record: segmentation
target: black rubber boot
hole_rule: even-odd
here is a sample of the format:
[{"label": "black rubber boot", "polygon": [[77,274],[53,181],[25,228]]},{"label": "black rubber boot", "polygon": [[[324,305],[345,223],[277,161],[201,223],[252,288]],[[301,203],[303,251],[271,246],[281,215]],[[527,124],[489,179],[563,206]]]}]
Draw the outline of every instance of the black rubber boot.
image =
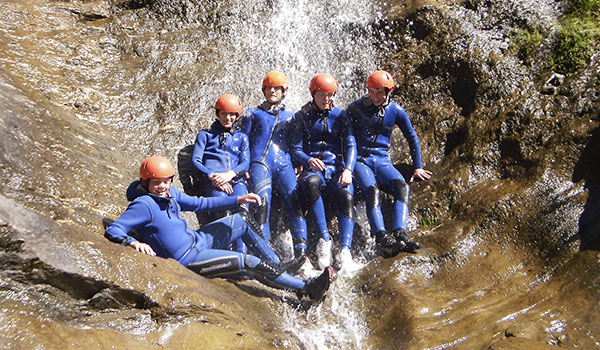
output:
[{"label": "black rubber boot", "polygon": [[333,279],[333,269],[330,265],[324,269],[322,274],[318,277],[312,278],[307,281],[303,291],[297,292],[300,299],[303,295],[307,295],[313,301],[320,301],[324,299],[331,283]]},{"label": "black rubber boot", "polygon": [[280,265],[283,270],[293,275],[300,269],[305,262],[306,262],[307,258],[305,254],[300,254],[299,256],[297,253],[295,258],[286,262],[284,262]]},{"label": "black rubber boot", "polygon": [[405,229],[397,229],[393,231],[393,236],[397,243],[398,242],[403,242],[405,246],[406,247],[402,250],[406,252],[410,252],[414,253],[417,249],[420,249],[420,244],[417,242],[411,240],[407,234]]},{"label": "black rubber boot", "polygon": [[397,242],[393,236],[384,231],[376,232],[376,242],[379,255],[385,258],[390,258],[395,256],[406,248],[406,244],[402,241]]}]

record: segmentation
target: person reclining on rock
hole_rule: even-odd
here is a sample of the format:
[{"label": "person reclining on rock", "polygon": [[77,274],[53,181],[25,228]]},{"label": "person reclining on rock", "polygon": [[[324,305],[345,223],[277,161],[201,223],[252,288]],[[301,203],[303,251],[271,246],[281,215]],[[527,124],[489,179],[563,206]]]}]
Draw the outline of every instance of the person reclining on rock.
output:
[{"label": "person reclining on rock", "polygon": [[[123,214],[106,228],[105,237],[113,242],[128,246],[145,254],[167,258],[172,258],[193,271],[206,277],[222,277],[233,278],[246,276],[256,279],[264,284],[275,288],[295,291],[299,297],[307,296],[313,300],[322,300],[333,278],[333,269],[328,266],[319,277],[308,280],[302,280],[283,271],[285,267],[264,239],[238,213],[213,222],[195,231],[190,229],[185,221],[180,215],[181,211],[198,211],[221,210],[234,207],[241,204],[260,203],[260,197],[253,193],[235,197],[216,197],[210,198],[190,196],[182,193],[170,185],[175,174],[173,166],[165,157],[154,156],[144,160],[140,168],[140,180],[132,182],[127,190],[127,197],[131,202]],[[253,255],[227,250],[240,237]],[[134,229],[141,238],[141,242],[129,235]]]}]

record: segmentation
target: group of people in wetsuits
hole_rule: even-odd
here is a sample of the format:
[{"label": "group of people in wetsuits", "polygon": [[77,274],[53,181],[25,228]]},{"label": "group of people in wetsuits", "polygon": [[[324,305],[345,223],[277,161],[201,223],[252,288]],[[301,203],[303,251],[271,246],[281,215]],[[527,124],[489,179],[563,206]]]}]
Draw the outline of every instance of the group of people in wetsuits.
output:
[{"label": "group of people in wetsuits", "polygon": [[[134,181],[127,190],[128,208],[118,219],[107,227],[105,236],[112,241],[129,246],[142,253],[174,259],[195,272],[208,277],[252,277],[272,287],[296,291],[299,297],[306,296],[314,300],[322,300],[333,278],[332,237],[329,231],[323,196],[333,199],[337,205],[339,246],[338,263],[342,269],[355,269],[351,249],[354,226],[354,183],[362,191],[367,205],[367,215],[379,254],[387,259],[403,251],[413,252],[420,247],[405,233],[408,214],[409,184],[392,163],[388,152],[392,130],[396,124],[408,142],[414,170],[409,182],[430,179],[431,172],[423,169],[418,138],[404,110],[389,97],[395,87],[393,77],[387,72],[379,70],[369,75],[366,84],[369,93],[353,102],[344,111],[332,104],[338,88],[337,82],[331,74],[319,73],[312,78],[309,88],[312,99],[296,113],[286,110],[283,103],[290,84],[282,72],[269,72],[264,78],[262,86],[265,102],[243,113],[241,100],[233,94],[220,95],[215,104],[217,120],[208,129],[198,132],[192,157],[193,166],[205,180],[204,197],[185,195],[170,185],[175,174],[173,166],[166,158],[159,156],[147,158],[140,167],[140,180]],[[270,246],[271,233],[269,223],[273,185],[280,196],[287,211],[288,222],[294,243],[294,259],[283,263]],[[308,257],[308,231],[303,209],[310,213],[318,238],[316,245],[316,274],[308,276],[300,272],[315,268]],[[197,230],[190,229],[179,213],[183,211],[211,211],[216,220]],[[391,230],[386,229],[380,203],[380,189],[393,195],[393,226]]]}]

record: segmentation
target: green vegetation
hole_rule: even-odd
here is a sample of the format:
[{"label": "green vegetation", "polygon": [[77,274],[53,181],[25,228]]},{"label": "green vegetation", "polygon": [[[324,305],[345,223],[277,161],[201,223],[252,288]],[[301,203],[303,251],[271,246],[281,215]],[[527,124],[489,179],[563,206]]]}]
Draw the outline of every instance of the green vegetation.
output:
[{"label": "green vegetation", "polygon": [[545,36],[541,29],[536,28],[532,30],[530,29],[524,30],[518,33],[515,40],[513,41],[512,45],[517,51],[519,58],[529,65],[531,62],[531,57],[533,52],[540,47],[542,43],[545,38]]},{"label": "green vegetation", "polygon": [[598,18],[600,15],[600,0],[573,0],[569,8],[561,20],[562,26],[557,35],[557,43],[555,49],[555,54],[550,63],[553,68],[558,71],[564,73],[572,73],[584,66],[588,63],[590,58],[598,46],[597,40],[600,35],[600,26]]},{"label": "green vegetation", "polygon": [[433,213],[428,210],[420,217],[419,222],[419,226],[426,227],[432,226],[438,222],[438,219],[435,213]]},{"label": "green vegetation", "polygon": [[[590,58],[598,47],[598,40],[600,36],[600,0],[573,0],[568,3],[568,8],[561,20],[561,28],[557,31],[554,55],[548,60],[548,66],[556,71],[567,74],[574,72],[588,63]],[[515,49],[520,59],[527,64],[531,64],[534,54],[542,45],[548,34],[538,27],[533,29],[525,29],[518,32],[511,46]]]}]

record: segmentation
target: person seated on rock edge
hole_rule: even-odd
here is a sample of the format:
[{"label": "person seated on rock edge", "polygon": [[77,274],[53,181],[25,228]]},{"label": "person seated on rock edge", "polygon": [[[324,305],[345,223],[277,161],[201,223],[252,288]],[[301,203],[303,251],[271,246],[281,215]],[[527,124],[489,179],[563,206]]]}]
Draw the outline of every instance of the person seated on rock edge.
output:
[{"label": "person seated on rock edge", "polygon": [[300,177],[302,194],[306,209],[310,212],[320,237],[317,244],[317,260],[320,270],[331,264],[332,242],[328,227],[322,193],[328,194],[337,204],[337,211],[340,252],[337,260],[343,271],[354,272],[358,266],[353,262],[350,251],[352,242],[354,225],[353,214],[354,209],[353,200],[353,171],[356,159],[356,146],[350,123],[344,110],[333,105],[333,99],[338,89],[337,80],[329,73],[319,73],[312,78],[309,85],[312,100],[304,105],[295,115],[292,121],[292,132],[290,138],[292,145],[292,155],[295,162],[303,167]]},{"label": "person seated on rock edge", "polygon": [[[260,197],[253,193],[232,197],[199,197],[186,195],[173,187],[171,183],[175,174],[173,166],[165,157],[154,156],[143,160],[140,169],[140,179],[131,183],[127,190],[127,197],[130,203],[124,213],[106,228],[105,237],[113,242],[128,246],[144,254],[174,259],[191,270],[206,277],[219,277],[226,278],[247,277],[254,278],[266,285],[275,288],[295,291],[299,298],[306,296],[313,300],[322,300],[333,278],[333,268],[327,267],[321,275],[312,279],[304,280],[293,276],[283,271],[285,267],[264,239],[237,213],[206,225],[195,231],[190,229],[185,221],[180,215],[181,211],[200,211],[221,210],[251,203],[260,204]],[[241,238],[253,255],[229,250],[230,245]],[[134,229],[140,238],[140,242],[129,235]]]},{"label": "person seated on rock edge", "polygon": [[[391,93],[395,87],[393,78],[388,72],[377,70],[369,75],[366,84],[369,93],[348,105],[346,110],[349,116],[357,145],[357,160],[354,170],[354,175],[358,185],[365,197],[367,208],[367,214],[371,229],[371,233],[375,235],[379,254],[384,257],[393,257],[402,251],[413,252],[420,247],[419,243],[412,241],[406,233],[406,224],[408,216],[409,185],[392,163],[388,151],[394,126],[397,125],[408,142],[414,170],[410,183],[415,179],[426,180],[433,174],[422,166],[420,145],[417,135],[404,109],[390,98]],[[386,230],[380,204],[380,188],[393,196],[393,228],[391,234]]]},{"label": "person seated on rock edge", "polygon": [[[248,136],[235,128],[234,124],[242,112],[242,103],[236,95],[230,94],[224,94],[219,96],[215,103],[216,119],[210,128],[202,130],[197,135],[192,155],[192,165],[199,173],[202,178],[206,179],[202,194],[209,197],[241,196],[248,193],[244,176],[248,170],[250,161]],[[211,212],[208,218],[212,221],[230,215],[235,211],[239,211],[241,215],[246,215],[248,211],[244,203],[237,208]],[[244,252],[246,247],[241,240],[235,243],[237,251]]]},{"label": "person seated on rock edge", "polygon": [[[294,113],[285,109],[283,101],[287,93],[289,86],[288,78],[282,72],[272,71],[267,73],[262,83],[262,92],[265,97],[265,101],[257,107],[248,109],[240,119],[240,130],[249,136],[250,147],[250,190],[261,197],[261,205],[250,205],[254,220],[260,225],[265,240],[270,241],[271,233],[269,219],[271,211],[272,190],[274,186],[281,198],[287,213],[287,217],[296,252],[300,249],[306,249],[307,227],[302,211],[299,195],[298,183],[289,151],[289,145],[288,140],[291,120]],[[304,255],[297,255],[296,259],[305,263],[307,260]]]}]

